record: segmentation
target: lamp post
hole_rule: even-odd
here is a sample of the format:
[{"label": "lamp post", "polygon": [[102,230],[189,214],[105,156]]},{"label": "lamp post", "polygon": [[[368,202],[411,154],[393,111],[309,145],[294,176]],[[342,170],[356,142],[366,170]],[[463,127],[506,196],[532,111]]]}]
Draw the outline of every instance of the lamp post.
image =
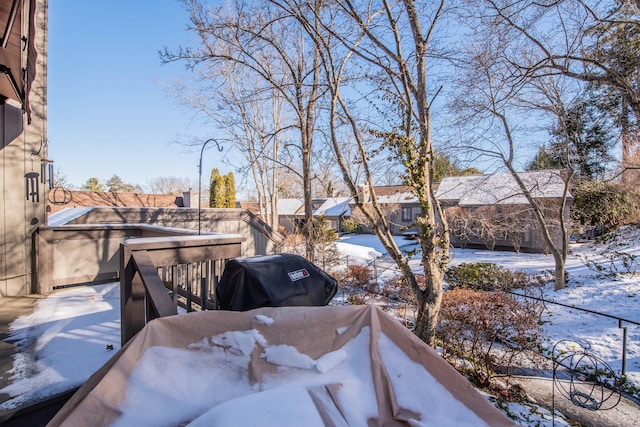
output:
[{"label": "lamp post", "polygon": [[199,176],[198,199],[198,235],[202,234],[201,233],[201,191],[202,183],[201,185],[202,177],[202,165],[203,153],[205,148],[209,142],[215,142],[219,152],[222,152],[223,149],[217,140],[213,138],[211,138],[206,141],[202,144],[201,151],[199,161]]}]

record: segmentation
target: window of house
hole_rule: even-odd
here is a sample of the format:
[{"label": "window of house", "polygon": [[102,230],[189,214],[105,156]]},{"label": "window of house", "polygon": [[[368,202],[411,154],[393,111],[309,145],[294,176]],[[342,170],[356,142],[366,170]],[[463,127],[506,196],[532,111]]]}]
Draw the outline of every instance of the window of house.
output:
[{"label": "window of house", "polygon": [[412,208],[410,207],[406,207],[402,208],[402,221],[404,222],[408,222],[412,220]]}]

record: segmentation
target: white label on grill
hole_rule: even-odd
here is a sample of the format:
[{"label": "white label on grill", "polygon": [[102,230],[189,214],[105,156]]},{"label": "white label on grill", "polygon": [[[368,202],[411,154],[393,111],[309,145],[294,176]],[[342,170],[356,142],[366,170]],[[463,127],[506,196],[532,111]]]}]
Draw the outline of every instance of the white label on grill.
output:
[{"label": "white label on grill", "polygon": [[296,271],[290,272],[288,274],[291,280],[294,281],[300,280],[304,278],[309,277],[309,272],[305,269],[301,269]]}]

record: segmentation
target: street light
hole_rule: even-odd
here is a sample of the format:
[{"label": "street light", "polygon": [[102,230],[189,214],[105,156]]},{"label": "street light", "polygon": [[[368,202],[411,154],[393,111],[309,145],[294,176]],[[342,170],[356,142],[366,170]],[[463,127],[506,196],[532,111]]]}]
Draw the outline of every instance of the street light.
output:
[{"label": "street light", "polygon": [[201,186],[202,176],[202,163],[203,153],[205,148],[209,142],[215,142],[219,152],[223,152],[223,149],[219,142],[215,138],[211,138],[203,143],[201,150],[199,161],[199,176],[198,199],[198,235],[202,234],[201,233],[201,190],[202,184]]}]

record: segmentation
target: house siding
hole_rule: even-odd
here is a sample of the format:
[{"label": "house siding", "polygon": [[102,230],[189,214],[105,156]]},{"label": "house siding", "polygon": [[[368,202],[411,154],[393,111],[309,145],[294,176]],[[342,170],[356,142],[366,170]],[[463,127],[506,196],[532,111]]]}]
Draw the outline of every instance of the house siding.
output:
[{"label": "house siding", "polygon": [[[46,192],[49,176],[41,174],[47,171],[47,135],[46,126],[47,110],[46,106],[47,56],[47,20],[46,16],[47,2],[43,0],[37,0],[36,4],[35,45],[37,50],[36,73],[29,97],[31,108],[31,122],[28,124],[27,115],[9,103],[3,104],[0,119],[0,290],[0,296],[19,296],[31,293],[36,272],[34,236],[38,228],[45,224]],[[29,183],[37,186],[28,189],[25,174],[34,173],[36,178]]]}]

